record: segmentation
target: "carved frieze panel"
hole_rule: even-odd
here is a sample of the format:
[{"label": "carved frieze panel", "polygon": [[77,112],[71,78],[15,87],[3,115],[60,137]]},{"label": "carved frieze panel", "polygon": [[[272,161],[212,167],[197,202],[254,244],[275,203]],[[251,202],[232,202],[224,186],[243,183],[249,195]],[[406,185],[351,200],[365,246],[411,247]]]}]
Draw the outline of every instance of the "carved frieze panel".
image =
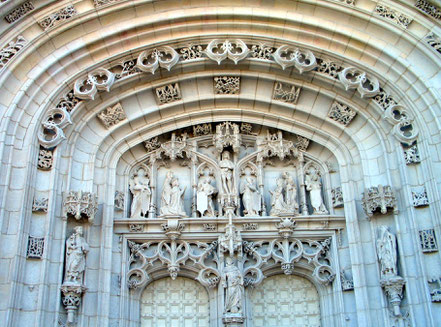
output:
[{"label": "carved frieze panel", "polygon": [[90,222],[93,222],[96,213],[98,209],[97,196],[93,193],[89,192],[75,191],[71,191],[66,194],[65,195],[63,203],[63,213],[65,218],[74,217],[77,221],[84,217]]},{"label": "carved frieze panel", "polygon": [[408,27],[412,21],[413,20],[409,17],[383,4],[377,4],[374,10],[374,13],[379,16],[387,19],[391,21],[397,25],[402,27],[404,28],[408,28]]},{"label": "carved frieze panel", "polygon": [[345,291],[349,291],[354,289],[354,285],[353,278],[351,277],[347,277],[348,274],[344,271],[346,270],[341,270],[340,275],[342,290]]},{"label": "carved frieze panel", "polygon": [[317,58],[317,62],[318,64],[317,69],[316,67],[318,73],[326,74],[327,75],[335,79],[339,79],[339,73],[343,70],[342,66],[328,59],[323,59]]},{"label": "carved frieze panel", "polygon": [[209,123],[205,123],[207,124],[202,124],[193,126],[193,134],[195,137],[212,134],[212,125]]},{"label": "carved frieze panel", "polygon": [[430,291],[430,294],[432,302],[441,302],[441,277],[437,278],[435,278],[428,280],[429,287]]},{"label": "carved frieze panel", "polygon": [[44,245],[44,237],[37,237],[29,236],[28,241],[27,253],[26,257],[29,258],[41,259],[43,257]]},{"label": "carved frieze panel", "polygon": [[20,19],[33,10],[34,10],[34,6],[32,2],[29,1],[22,4],[9,13],[5,16],[5,20],[9,23],[12,23]]},{"label": "carved frieze panel", "polygon": [[173,83],[159,87],[155,89],[156,94],[159,104],[165,104],[173,102],[181,99],[181,95],[180,88],[178,83]]},{"label": "carved frieze panel", "polygon": [[340,208],[344,206],[344,201],[343,197],[342,188],[340,187],[338,187],[331,190],[331,196],[332,204],[334,208]]},{"label": "carved frieze panel", "polygon": [[104,6],[110,4],[116,3],[121,1],[123,0],[93,0],[94,2],[95,7],[99,7]]},{"label": "carved frieze panel", "polygon": [[406,165],[416,164],[421,162],[421,158],[420,157],[417,143],[415,142],[413,145],[409,146],[404,146],[403,153],[404,151],[404,157]]},{"label": "carved frieze panel", "polygon": [[159,142],[158,137],[157,137],[150,139],[144,142],[145,147],[147,151],[148,152],[149,152],[153,151],[157,149],[162,145]]},{"label": "carved frieze panel", "polygon": [[181,58],[182,56],[183,61],[193,60],[202,58],[203,53],[203,49],[201,45],[195,45],[191,44],[187,47],[181,48],[179,52],[181,53]]},{"label": "carved frieze panel", "polygon": [[434,229],[426,229],[424,230],[420,230],[419,233],[419,238],[422,251],[422,252],[427,253],[439,251],[438,250],[437,242]]},{"label": "carved frieze panel", "polygon": [[115,192],[114,204],[115,210],[120,211],[124,211],[125,197],[124,193],[120,191],[115,191]]},{"label": "carved frieze panel", "polygon": [[386,214],[390,208],[394,211],[397,211],[397,205],[396,198],[394,192],[390,186],[385,186],[379,185],[376,187],[371,187],[367,189],[363,194],[362,203],[363,208],[368,217],[372,217],[374,213],[379,210],[382,214]]},{"label": "carved frieze panel", "polygon": [[240,77],[238,76],[217,76],[219,77],[214,77],[214,93],[217,94],[239,94],[240,90]]},{"label": "carved frieze panel", "polygon": [[436,51],[440,54],[441,54],[441,38],[437,35],[433,33],[430,33],[425,37],[425,41]]},{"label": "carved frieze panel", "polygon": [[125,113],[120,103],[118,103],[113,106],[107,108],[101,111],[97,116],[106,128],[109,128],[113,126],[126,119],[127,118]]},{"label": "carved frieze panel", "polygon": [[48,211],[48,198],[34,198],[32,207],[32,211],[35,212],[42,212],[47,213]]},{"label": "carved frieze panel", "polygon": [[297,104],[298,99],[300,94],[301,88],[294,85],[290,85],[285,83],[279,82],[275,82],[274,86],[273,95],[273,99],[287,103],[293,104]]},{"label": "carved frieze panel", "polygon": [[70,5],[48,16],[41,21],[37,23],[44,29],[42,30],[47,30],[69,19],[78,13],[74,7],[75,6]]},{"label": "carved frieze panel", "polygon": [[49,170],[52,168],[53,164],[53,152],[52,150],[48,150],[40,146],[38,157],[38,163],[37,165],[38,169],[43,170]]},{"label": "carved frieze panel", "polygon": [[389,106],[398,104],[393,98],[393,97],[388,94],[385,90],[380,87],[379,92],[373,99],[376,103],[378,103],[383,110],[386,110]]},{"label": "carved frieze panel", "polygon": [[257,230],[259,226],[257,223],[244,223],[243,226],[243,230],[246,231],[250,231]]},{"label": "carved frieze panel", "polygon": [[438,20],[441,20],[441,10],[440,8],[425,0],[417,0],[414,6],[422,12]]},{"label": "carved frieze panel", "polygon": [[27,43],[26,39],[23,36],[19,35],[16,39],[9,42],[7,46],[0,50],[0,71],[4,68],[9,61],[24,47]]},{"label": "carved frieze panel", "polygon": [[411,189],[412,199],[412,203],[414,207],[418,207],[425,206],[429,205],[429,202],[426,189],[425,187],[415,187]]},{"label": "carved frieze panel", "polygon": [[337,101],[334,101],[328,113],[328,117],[335,121],[336,121],[345,126],[347,126],[353,119],[356,115],[356,111],[355,111],[347,105],[344,104]]},{"label": "carved frieze panel", "polygon": [[253,45],[251,48],[251,57],[256,59],[265,60],[271,60],[273,53],[275,49],[274,48],[263,43],[259,43],[261,44]]}]

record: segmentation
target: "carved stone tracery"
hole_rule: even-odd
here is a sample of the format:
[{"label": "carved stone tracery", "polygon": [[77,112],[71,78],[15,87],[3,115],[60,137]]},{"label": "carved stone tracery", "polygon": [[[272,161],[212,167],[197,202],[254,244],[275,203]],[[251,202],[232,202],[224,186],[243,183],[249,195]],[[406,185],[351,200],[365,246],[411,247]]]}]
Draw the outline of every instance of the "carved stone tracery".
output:
[{"label": "carved stone tracery", "polygon": [[63,214],[66,219],[71,216],[78,220],[79,220],[84,216],[89,222],[93,222],[96,213],[98,209],[97,204],[97,196],[93,193],[89,192],[75,191],[69,191],[65,196],[63,203]]}]

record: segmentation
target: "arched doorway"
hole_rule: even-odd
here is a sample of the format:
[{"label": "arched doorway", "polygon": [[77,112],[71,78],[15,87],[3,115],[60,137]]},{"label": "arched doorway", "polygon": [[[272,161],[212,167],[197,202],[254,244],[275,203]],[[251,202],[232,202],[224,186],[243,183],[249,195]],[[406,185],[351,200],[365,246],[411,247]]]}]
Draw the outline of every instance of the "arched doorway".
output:
[{"label": "arched doorway", "polygon": [[152,282],[144,291],[141,298],[141,327],[209,327],[209,301],[208,294],[204,287],[197,282],[187,278],[179,277],[174,280],[170,278],[165,278]]},{"label": "arched doorway", "polygon": [[298,276],[288,275],[278,275],[265,279],[252,293],[250,299],[252,307],[253,327],[291,327],[295,326],[310,327],[316,327],[320,326],[320,315],[319,298],[318,293],[314,285],[306,279]]}]

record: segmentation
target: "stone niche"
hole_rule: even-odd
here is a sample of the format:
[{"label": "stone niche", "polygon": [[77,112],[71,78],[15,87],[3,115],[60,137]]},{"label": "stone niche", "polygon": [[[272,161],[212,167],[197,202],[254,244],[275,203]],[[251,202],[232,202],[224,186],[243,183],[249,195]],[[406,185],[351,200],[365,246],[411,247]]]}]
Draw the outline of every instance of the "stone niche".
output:
[{"label": "stone niche", "polygon": [[[126,190],[125,198],[127,203],[124,215],[132,219],[157,218],[208,218],[225,217],[226,207],[234,207],[234,216],[247,218],[270,217],[323,216],[332,214],[334,210],[331,200],[331,189],[339,186],[330,184],[328,162],[336,159],[329,153],[327,158],[317,158],[319,146],[301,136],[275,129],[244,123],[227,122],[209,123],[193,126],[161,135],[145,141],[145,157],[129,169],[129,174],[120,179],[122,185],[117,185],[117,189]],[[337,183],[339,178],[332,177]]]}]

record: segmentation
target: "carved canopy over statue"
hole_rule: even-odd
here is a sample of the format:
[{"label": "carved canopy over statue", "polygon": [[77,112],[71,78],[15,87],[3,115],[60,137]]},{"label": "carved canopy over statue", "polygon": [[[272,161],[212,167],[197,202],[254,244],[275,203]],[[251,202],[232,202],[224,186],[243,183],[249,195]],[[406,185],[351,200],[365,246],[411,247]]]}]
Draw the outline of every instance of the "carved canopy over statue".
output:
[{"label": "carved canopy over statue", "polygon": [[[273,134],[267,129],[260,128],[260,134],[252,132],[253,127],[249,124],[243,128],[233,122],[218,123],[215,129],[204,124],[204,128],[195,127],[181,132],[174,131],[166,136],[155,137],[155,142],[149,140],[145,162],[139,165],[129,180],[129,187],[131,194],[130,218],[181,217],[207,217],[225,216],[227,211],[236,216],[258,217],[267,215],[267,207],[270,216],[321,215],[328,214],[323,188],[325,165],[313,160],[306,152],[309,142],[297,135],[288,135],[287,139],[280,130]],[[279,175],[274,178],[266,178],[270,176]]]}]

